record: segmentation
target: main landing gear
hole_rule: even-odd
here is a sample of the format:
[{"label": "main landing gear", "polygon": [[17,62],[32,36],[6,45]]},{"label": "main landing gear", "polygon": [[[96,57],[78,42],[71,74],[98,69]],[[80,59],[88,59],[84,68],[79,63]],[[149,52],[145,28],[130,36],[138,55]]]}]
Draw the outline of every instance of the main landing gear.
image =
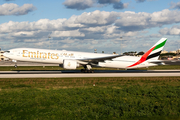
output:
[{"label": "main landing gear", "polygon": [[81,73],[94,73],[94,70],[81,69]]},{"label": "main landing gear", "polygon": [[81,69],[81,73],[94,73],[94,70],[90,70],[93,68],[89,65],[85,65],[84,68],[85,69]]}]

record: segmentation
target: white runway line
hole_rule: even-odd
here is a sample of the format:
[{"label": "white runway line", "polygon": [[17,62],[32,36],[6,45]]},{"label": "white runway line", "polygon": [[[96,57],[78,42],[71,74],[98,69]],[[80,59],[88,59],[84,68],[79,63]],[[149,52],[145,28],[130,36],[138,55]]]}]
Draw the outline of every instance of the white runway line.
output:
[{"label": "white runway line", "polygon": [[63,78],[80,77],[155,77],[172,76],[180,76],[180,73],[87,73],[83,74],[79,73],[72,73],[74,74],[70,73],[69,74],[65,73],[67,74],[0,74],[0,78]]}]

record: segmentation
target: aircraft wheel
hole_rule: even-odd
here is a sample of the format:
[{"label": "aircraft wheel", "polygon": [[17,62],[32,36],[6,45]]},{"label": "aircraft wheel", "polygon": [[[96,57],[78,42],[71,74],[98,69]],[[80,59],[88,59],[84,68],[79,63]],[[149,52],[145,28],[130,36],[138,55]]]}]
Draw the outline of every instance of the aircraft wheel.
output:
[{"label": "aircraft wheel", "polygon": [[81,69],[81,73],[84,73],[84,69]]},{"label": "aircraft wheel", "polygon": [[94,73],[94,70],[81,69],[81,73]]}]

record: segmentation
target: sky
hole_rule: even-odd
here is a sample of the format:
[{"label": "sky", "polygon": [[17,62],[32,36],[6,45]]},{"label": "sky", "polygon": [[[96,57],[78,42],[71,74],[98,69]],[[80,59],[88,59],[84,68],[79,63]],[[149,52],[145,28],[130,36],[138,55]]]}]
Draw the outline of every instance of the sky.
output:
[{"label": "sky", "polygon": [[151,47],[162,37],[166,37],[168,40],[163,50],[172,51],[180,49],[180,4],[179,0],[0,0],[0,46],[2,50],[6,50],[14,48],[20,48],[24,47],[29,48],[55,49],[62,50],[93,52],[96,48],[98,53],[104,52],[105,53],[111,53],[115,52],[118,53],[134,51],[138,52],[142,51],[146,52]]}]

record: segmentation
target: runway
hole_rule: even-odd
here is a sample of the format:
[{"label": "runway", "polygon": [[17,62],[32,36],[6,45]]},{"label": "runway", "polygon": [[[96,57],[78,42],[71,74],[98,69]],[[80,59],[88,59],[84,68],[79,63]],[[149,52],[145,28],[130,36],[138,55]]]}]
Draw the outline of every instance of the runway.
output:
[{"label": "runway", "polygon": [[[61,78],[80,77],[151,77],[168,76],[180,76],[180,70],[95,70],[95,73],[81,73],[80,70],[63,70],[61,71],[0,71],[0,78]],[[18,62],[18,66],[58,66],[58,64],[52,64],[38,63],[22,62]],[[168,65],[180,65],[180,61],[178,60],[174,61],[164,60],[163,62]],[[10,61],[1,61],[0,64],[0,66],[15,66],[13,65],[15,64]]]},{"label": "runway", "polygon": [[80,71],[78,70],[69,71],[71,70],[65,70],[63,71],[0,71],[0,78],[63,78],[80,77],[155,77],[172,76],[180,76],[180,70],[96,70],[95,73],[80,73]]}]

